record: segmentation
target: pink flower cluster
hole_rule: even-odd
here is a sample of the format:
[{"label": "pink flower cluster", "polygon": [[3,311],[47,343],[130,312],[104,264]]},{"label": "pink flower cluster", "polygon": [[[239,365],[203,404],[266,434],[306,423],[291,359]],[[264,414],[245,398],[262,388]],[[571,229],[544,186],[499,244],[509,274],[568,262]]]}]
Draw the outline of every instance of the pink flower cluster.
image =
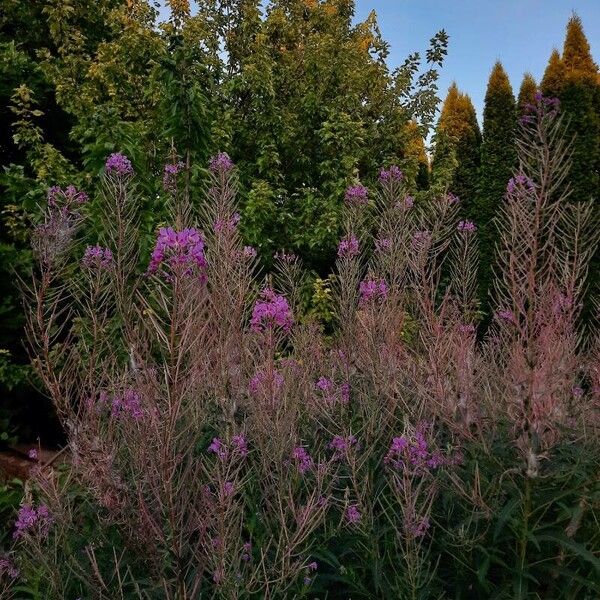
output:
[{"label": "pink flower cluster", "polygon": [[357,505],[353,504],[347,507],[345,513],[345,518],[348,523],[352,525],[355,525],[359,523],[362,517]]},{"label": "pink flower cluster", "polygon": [[[183,267],[183,276],[191,276],[195,270],[200,271],[200,279],[204,281],[205,275],[204,271],[207,265],[204,253],[204,241],[200,233],[194,228],[186,228],[178,233],[171,227],[161,228],[153,251],[148,269],[148,273],[156,273],[161,265],[165,263],[169,265],[173,271]],[[165,274],[168,279],[173,276]]]},{"label": "pink flower cluster", "polygon": [[216,233],[229,232],[234,231],[237,227],[241,219],[240,213],[235,213],[228,219],[217,219],[213,225],[213,228]]},{"label": "pink flower cluster", "polygon": [[391,165],[388,169],[382,168],[379,174],[379,180],[381,183],[393,181],[401,181],[403,178],[403,174],[399,167],[395,165]]},{"label": "pink flower cluster", "polygon": [[55,207],[61,204],[68,206],[85,204],[89,199],[88,195],[85,192],[79,191],[73,185],[69,185],[64,189],[58,186],[53,186],[48,189],[47,196],[48,206]]},{"label": "pink flower cluster", "polygon": [[346,189],[344,201],[351,206],[365,206],[368,202],[368,189],[361,185],[356,185],[350,186]]},{"label": "pink flower cluster", "polygon": [[132,389],[127,389],[122,394],[114,396],[111,403],[111,412],[112,416],[119,417],[129,416],[135,420],[139,420],[144,416],[144,412],[142,408],[141,397],[139,393]]},{"label": "pink flower cluster", "polygon": [[425,426],[419,426],[415,431],[413,438],[406,436],[394,437],[387,454],[384,459],[385,463],[397,469],[419,475],[429,471],[434,470],[442,466],[457,464],[460,460],[460,456],[450,457],[444,456],[439,450],[431,450],[425,437]]},{"label": "pink flower cluster", "polygon": [[225,444],[221,438],[217,437],[214,438],[208,448],[208,452],[213,453],[220,459],[224,460],[231,456],[235,456],[245,458],[249,453],[246,437],[240,434],[238,435],[234,435],[231,439],[231,443],[229,447]]},{"label": "pink flower cluster", "polygon": [[316,382],[315,386],[317,390],[326,404],[334,404],[338,402],[342,404],[348,404],[350,397],[350,385],[347,383],[343,383],[338,386],[329,378],[322,376]]},{"label": "pink flower cluster", "polygon": [[535,191],[535,186],[532,180],[527,176],[523,174],[519,174],[509,180],[507,186],[506,190],[508,194],[512,194],[519,190],[526,191]]},{"label": "pink flower cluster", "polygon": [[369,303],[378,300],[383,300],[387,297],[389,290],[385,281],[382,279],[367,278],[360,282],[359,289],[360,296],[359,303],[362,307]]},{"label": "pink flower cluster", "polygon": [[46,537],[53,522],[53,519],[47,506],[42,504],[36,508],[30,504],[25,504],[20,507],[15,524],[15,530],[13,533],[13,539],[19,539],[29,532],[35,531],[39,533],[42,537]]},{"label": "pink flower cluster", "polygon": [[390,251],[392,247],[392,243],[391,239],[387,238],[379,238],[375,240],[375,248],[377,252],[382,254]]},{"label": "pink flower cluster", "polygon": [[211,159],[209,163],[209,170],[214,173],[220,173],[225,174],[232,170],[234,164],[228,154],[224,152],[220,152]]},{"label": "pink flower cluster", "polygon": [[313,468],[313,461],[306,449],[303,447],[295,447],[292,453],[292,458],[294,459],[297,469],[299,473],[304,474],[308,471]]},{"label": "pink flower cluster", "polygon": [[180,162],[172,164],[167,164],[164,166],[163,179],[163,186],[166,192],[175,193],[177,186],[176,187],[177,179],[177,174],[185,167],[184,163],[180,161]]},{"label": "pink flower cluster", "polygon": [[4,576],[14,580],[20,575],[20,571],[9,557],[2,557],[0,560],[0,582]]},{"label": "pink flower cluster", "polygon": [[133,168],[130,160],[124,155],[120,153],[112,153],[106,161],[105,166],[106,171],[120,176],[125,176],[133,174]]},{"label": "pink flower cluster", "polygon": [[354,235],[350,234],[343,239],[339,242],[337,253],[338,257],[343,258],[353,258],[359,255],[359,241]]},{"label": "pink flower cluster", "polygon": [[250,323],[251,329],[257,333],[261,333],[268,329],[277,327],[288,333],[293,325],[293,318],[292,313],[286,298],[277,294],[270,288],[265,288],[261,293],[261,298],[256,302],[254,306]]},{"label": "pink flower cluster", "polygon": [[250,392],[253,396],[266,395],[275,397],[278,396],[282,389],[284,384],[284,378],[279,371],[275,369],[272,369],[268,371],[263,371],[263,370],[256,372],[250,381],[248,388]]},{"label": "pink flower cluster", "polygon": [[339,435],[335,435],[327,446],[334,451],[333,456],[334,460],[340,460],[346,457],[349,451],[353,448],[358,448],[358,443],[356,437],[352,435],[345,437]]},{"label": "pink flower cluster", "polygon": [[108,270],[112,268],[114,264],[113,255],[110,249],[101,247],[99,244],[95,246],[87,246],[82,259],[82,266],[91,270]]},{"label": "pink flower cluster", "polygon": [[467,220],[461,220],[458,224],[457,229],[459,232],[466,233],[474,233],[477,229],[476,225],[471,221]]}]

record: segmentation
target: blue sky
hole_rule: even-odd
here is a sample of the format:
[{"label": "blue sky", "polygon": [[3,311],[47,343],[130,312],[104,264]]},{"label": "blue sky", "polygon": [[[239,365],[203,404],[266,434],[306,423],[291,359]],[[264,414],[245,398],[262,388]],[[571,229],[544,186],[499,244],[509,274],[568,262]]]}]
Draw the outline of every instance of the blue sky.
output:
[{"label": "blue sky", "polygon": [[441,27],[450,35],[449,52],[440,77],[440,90],[442,99],[452,81],[456,81],[460,89],[471,96],[481,121],[481,116],[488,77],[494,62],[499,59],[506,69],[516,94],[520,85],[523,74],[529,70],[539,83],[553,47],[562,48],[566,24],[573,10],[580,16],[596,62],[600,62],[600,0],[357,0],[356,18],[361,20],[367,17],[371,10],[375,10],[383,37],[391,44],[390,67],[399,65],[410,52],[418,50],[423,53],[429,40]]}]

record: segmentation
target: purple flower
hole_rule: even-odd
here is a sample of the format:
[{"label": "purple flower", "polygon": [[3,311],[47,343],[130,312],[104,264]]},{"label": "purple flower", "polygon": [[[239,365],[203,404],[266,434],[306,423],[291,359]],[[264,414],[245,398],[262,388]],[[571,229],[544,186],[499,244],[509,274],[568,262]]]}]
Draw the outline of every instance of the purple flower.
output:
[{"label": "purple flower", "polygon": [[572,393],[573,397],[578,399],[582,397],[584,394],[584,389],[579,386],[574,386],[572,389]]},{"label": "purple flower", "polygon": [[2,557],[0,560],[0,581],[4,575],[11,579],[16,579],[20,574],[19,570],[9,557]]},{"label": "purple flower", "polygon": [[33,460],[37,460],[38,458],[38,450],[35,448],[31,448],[28,452],[28,457]]},{"label": "purple flower", "polygon": [[352,504],[347,507],[345,513],[345,517],[346,521],[350,524],[355,525],[361,520],[361,515],[356,504]]},{"label": "purple flower", "polygon": [[242,253],[243,258],[248,259],[252,259],[256,258],[257,254],[257,252],[255,248],[251,246],[244,246]]},{"label": "purple flower", "polygon": [[15,530],[13,534],[13,539],[19,539],[29,532],[35,529],[42,537],[46,537],[53,522],[53,519],[46,505],[42,504],[36,509],[33,505],[25,504],[20,507],[15,524]]},{"label": "purple flower", "polygon": [[171,193],[175,193],[177,188],[177,175],[185,166],[183,162],[180,162],[172,164],[167,164],[164,166],[163,179],[163,187],[166,191]]},{"label": "purple flower", "polygon": [[223,484],[223,497],[227,497],[231,496],[234,492],[235,487],[233,482],[227,481]]},{"label": "purple flower", "polygon": [[339,242],[337,253],[338,257],[343,258],[353,258],[359,255],[359,243],[357,239],[354,235],[350,234],[343,239]]},{"label": "purple flower", "polygon": [[336,434],[328,445],[329,448],[334,450],[333,459],[338,460],[343,459],[352,447],[357,446],[357,439],[352,435],[348,436],[345,438]]},{"label": "purple flower", "polygon": [[307,569],[310,571],[315,571],[318,569],[318,565],[316,561],[313,561],[307,565]]},{"label": "purple flower", "polygon": [[390,251],[392,246],[392,241],[388,238],[379,238],[375,240],[375,247],[377,252],[381,253],[385,253]]},{"label": "purple flower", "polygon": [[220,152],[210,159],[209,166],[209,170],[215,174],[220,173],[225,174],[232,170],[234,164],[228,154],[224,152]]},{"label": "purple flower", "polygon": [[512,323],[515,323],[515,317],[513,312],[509,310],[506,310],[502,309],[504,310],[499,310],[496,312],[496,316],[499,320]]},{"label": "purple flower", "polygon": [[217,455],[221,459],[225,459],[228,455],[228,451],[222,441],[219,437],[215,437],[212,441],[208,448],[208,451]]},{"label": "purple flower", "polygon": [[460,201],[459,197],[454,194],[450,192],[446,193],[445,198],[447,202],[449,205],[453,205],[459,203]]},{"label": "purple flower", "polygon": [[299,473],[304,474],[313,467],[313,461],[312,459],[304,447],[295,447],[292,453],[292,457],[294,460]]},{"label": "purple flower", "polygon": [[228,219],[217,219],[213,225],[213,228],[216,233],[229,232],[235,231],[241,219],[240,213],[235,213]]},{"label": "purple flower", "polygon": [[352,206],[365,206],[368,202],[368,189],[361,185],[356,185],[347,187],[345,194],[345,202]]},{"label": "purple flower", "polygon": [[69,185],[64,190],[58,186],[53,186],[47,190],[47,202],[50,207],[57,207],[59,204],[67,206],[85,204],[89,199],[88,195],[85,192],[79,191],[73,185]]},{"label": "purple flower", "polygon": [[385,281],[381,279],[376,279],[368,278],[360,282],[359,288],[360,296],[359,303],[362,307],[372,301],[383,300],[388,296],[388,287]]},{"label": "purple flower", "polygon": [[407,532],[411,535],[416,538],[424,536],[426,532],[430,526],[430,520],[426,517],[416,522],[411,519],[407,520],[404,525]]},{"label": "purple flower", "polygon": [[257,333],[261,333],[268,329],[276,327],[281,329],[285,332],[289,332],[293,324],[293,320],[292,313],[286,298],[277,294],[270,288],[265,288],[261,293],[261,299],[257,300],[253,309],[250,325],[252,330]]},{"label": "purple flower", "polygon": [[511,178],[508,183],[506,190],[508,194],[512,194],[520,190],[526,192],[535,190],[535,186],[532,180],[524,174],[518,174]]},{"label": "purple flower", "polygon": [[114,416],[130,416],[135,420],[139,420],[144,416],[144,412],[142,408],[140,394],[136,391],[132,389],[127,389],[123,394],[114,396],[111,405],[111,414]]},{"label": "purple flower", "polygon": [[466,233],[474,233],[477,229],[476,225],[471,221],[466,220],[464,221],[461,220],[458,224],[457,229],[459,232]]},{"label": "purple flower", "polygon": [[[173,270],[183,266],[183,276],[191,276],[194,270],[199,271],[201,282],[205,277],[205,270],[207,265],[204,253],[204,241],[200,233],[194,228],[187,228],[177,233],[171,226],[167,228],[161,228],[153,251],[147,273],[156,273],[161,265],[166,264]],[[171,275],[163,273],[167,279],[172,279]]]},{"label": "purple flower", "polygon": [[95,246],[87,246],[82,259],[82,266],[90,270],[108,270],[112,268],[114,264],[113,255],[110,249],[101,247],[99,244]]},{"label": "purple flower", "polygon": [[241,435],[234,435],[231,441],[234,448],[242,457],[246,457],[249,453],[247,445],[247,441],[245,437]]},{"label": "purple flower", "polygon": [[331,392],[333,389],[334,385],[331,379],[321,376],[315,384],[317,389],[324,392]]},{"label": "purple flower", "polygon": [[414,197],[409,195],[407,195],[403,200],[402,204],[404,208],[411,209],[414,205]]},{"label": "purple flower", "polygon": [[249,386],[249,390],[252,395],[256,396],[263,395],[261,396],[276,397],[281,391],[284,384],[284,378],[279,371],[275,369],[264,371],[257,371],[250,381]]},{"label": "purple flower", "polygon": [[105,166],[106,172],[113,173],[119,176],[125,176],[133,174],[133,170],[131,162],[126,156],[120,153],[112,153],[106,161]]},{"label": "purple flower", "polygon": [[249,562],[251,560],[251,556],[252,546],[251,542],[247,542],[243,544],[242,549],[241,560],[245,562]]},{"label": "purple flower", "polygon": [[403,178],[403,174],[401,170],[396,165],[392,165],[387,170],[384,168],[380,169],[379,178],[380,183],[395,181],[401,181]]},{"label": "purple flower", "polygon": [[431,232],[428,230],[423,230],[417,231],[413,234],[412,244],[415,249],[424,249],[428,247],[431,241]]}]

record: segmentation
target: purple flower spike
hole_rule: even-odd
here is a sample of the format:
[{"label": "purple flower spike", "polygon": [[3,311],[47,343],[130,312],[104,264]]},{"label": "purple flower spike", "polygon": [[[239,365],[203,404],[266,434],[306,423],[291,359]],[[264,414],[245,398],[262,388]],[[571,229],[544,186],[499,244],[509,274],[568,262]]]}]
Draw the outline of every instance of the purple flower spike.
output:
[{"label": "purple flower spike", "polygon": [[339,244],[337,253],[338,257],[343,258],[353,258],[359,255],[359,251],[360,252],[358,239],[353,235],[349,235],[342,239]]},{"label": "purple flower spike", "polygon": [[106,161],[105,166],[106,171],[123,177],[123,176],[133,175],[133,168],[130,160],[124,155],[120,153],[112,153]]},{"label": "purple flower spike", "polygon": [[347,188],[345,194],[345,202],[352,206],[365,206],[368,202],[368,189],[361,185],[355,185]]},{"label": "purple flower spike", "polygon": [[224,152],[220,152],[210,159],[209,166],[209,170],[216,174],[220,173],[225,174],[233,169],[234,164],[228,154]]}]

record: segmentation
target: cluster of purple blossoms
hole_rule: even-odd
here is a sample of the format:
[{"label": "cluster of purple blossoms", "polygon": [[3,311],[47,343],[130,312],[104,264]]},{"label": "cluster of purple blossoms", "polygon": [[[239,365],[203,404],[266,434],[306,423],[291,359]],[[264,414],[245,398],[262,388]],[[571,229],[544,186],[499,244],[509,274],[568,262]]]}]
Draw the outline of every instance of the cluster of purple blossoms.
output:
[{"label": "cluster of purple blossoms", "polygon": [[244,246],[242,252],[242,257],[246,259],[252,259],[256,258],[257,254],[257,253],[256,249],[252,246]]},{"label": "cluster of purple blossoms", "polygon": [[317,390],[326,404],[334,404],[339,402],[344,405],[348,404],[350,397],[350,385],[346,382],[338,386],[329,378],[322,376],[316,382],[315,386]]},{"label": "cluster of purple blossoms", "polygon": [[525,114],[520,118],[520,123],[525,125],[535,123],[537,117],[542,117],[545,115],[556,115],[560,108],[560,100],[555,97],[546,97],[540,92],[536,92],[534,99],[534,103],[529,103],[525,105],[524,110]]},{"label": "cluster of purple blossoms", "polygon": [[364,306],[370,303],[383,300],[387,297],[389,290],[386,282],[382,279],[365,278],[359,285],[359,291],[360,295],[359,302],[360,306]]},{"label": "cluster of purple blossoms", "polygon": [[130,160],[124,155],[120,153],[112,153],[107,159],[105,165],[106,172],[121,176],[133,175],[133,168]]},{"label": "cluster of purple blossoms", "polygon": [[314,578],[310,577],[310,572],[314,572],[318,569],[318,565],[316,561],[311,561],[306,567],[306,574],[303,581],[304,585],[308,586],[312,584]]},{"label": "cluster of purple blossoms", "polygon": [[358,443],[356,437],[352,435],[345,437],[336,435],[328,445],[330,449],[334,450],[333,459],[336,460],[340,460],[347,456],[348,452],[353,448],[358,448]]},{"label": "cluster of purple blossoms", "polygon": [[362,516],[356,504],[352,504],[347,507],[345,511],[345,518],[348,523],[352,525],[357,525],[360,521]]},{"label": "cluster of purple blossoms", "polygon": [[37,460],[38,458],[38,450],[35,448],[31,448],[28,452],[28,458],[30,458],[32,460]]},{"label": "cluster of purple blossoms", "polygon": [[423,537],[427,531],[430,527],[430,523],[429,518],[425,517],[421,519],[405,519],[404,526],[405,531],[410,535],[415,538]]},{"label": "cluster of purple blossoms", "polygon": [[228,219],[217,219],[213,225],[213,228],[216,233],[229,232],[235,231],[241,219],[240,214],[236,212]]},{"label": "cluster of purple blossoms", "polygon": [[476,333],[476,329],[475,325],[467,323],[468,324],[466,324],[462,323],[464,324],[459,324],[457,329],[459,333],[464,334],[470,336],[474,335]]},{"label": "cluster of purple blossoms", "polygon": [[276,327],[281,329],[285,332],[289,332],[293,324],[293,318],[291,310],[287,300],[284,296],[276,294],[271,288],[265,288],[261,293],[261,298],[257,300],[254,306],[250,323],[251,329],[257,333],[261,333],[268,329]]},{"label": "cluster of purple blossoms", "polygon": [[89,199],[88,195],[84,192],[77,190],[72,184],[63,189],[58,186],[53,186],[48,189],[47,196],[47,202],[50,207],[56,207],[60,205],[71,206],[85,204]]},{"label": "cluster of purple blossoms", "polygon": [[379,181],[382,183],[394,181],[401,181],[403,178],[403,174],[399,167],[395,165],[391,165],[387,170],[384,168],[381,169],[379,175]]},{"label": "cluster of purple blossoms", "polygon": [[13,539],[19,539],[29,532],[36,530],[42,537],[46,537],[53,522],[53,519],[47,506],[42,504],[36,508],[30,504],[25,504],[20,507],[15,524],[15,530],[13,533]]},{"label": "cluster of purple blossoms", "polygon": [[349,186],[346,190],[344,199],[346,203],[352,206],[365,206],[368,202],[368,189],[360,184],[359,185]]},{"label": "cluster of purple blossoms", "polygon": [[415,200],[413,196],[409,195],[407,195],[401,200],[397,202],[396,207],[398,209],[405,209],[407,210],[413,208]]},{"label": "cluster of purple blossoms", "polygon": [[413,248],[418,249],[427,249],[431,241],[431,232],[428,230],[418,230],[413,235],[412,242]]},{"label": "cluster of purple blossoms", "polygon": [[458,232],[467,233],[472,233],[476,232],[477,228],[475,224],[471,221],[467,220],[462,220],[458,223],[457,228]]},{"label": "cluster of purple blossoms", "polygon": [[0,580],[5,576],[13,580],[17,578],[21,574],[19,570],[14,563],[9,557],[2,557],[0,560]]},{"label": "cluster of purple blossoms", "polygon": [[177,175],[185,166],[184,162],[180,162],[171,164],[167,164],[164,166],[163,177],[163,187],[166,191],[171,193],[175,193],[177,188]]},{"label": "cluster of purple blossoms", "polygon": [[211,172],[216,174],[219,173],[225,174],[232,170],[234,164],[228,154],[224,152],[220,152],[210,159],[209,165],[209,169]]},{"label": "cluster of purple blossoms", "polygon": [[584,391],[582,387],[578,386],[573,386],[571,390],[573,397],[577,399],[582,398],[584,394]]},{"label": "cluster of purple blossoms", "polygon": [[392,247],[392,243],[391,239],[387,238],[377,238],[375,241],[375,248],[377,252],[382,254],[390,251]]},{"label": "cluster of purple blossoms", "polygon": [[276,369],[258,371],[251,379],[248,386],[249,391],[254,397],[263,396],[271,397],[275,398],[278,397],[283,387],[285,381],[283,375]]},{"label": "cluster of purple blossoms", "polygon": [[213,453],[220,459],[224,460],[231,455],[244,458],[249,454],[246,437],[240,434],[232,437],[230,448],[218,437],[213,438],[212,442],[208,447],[208,452]]},{"label": "cluster of purple blossoms", "polygon": [[[207,265],[204,252],[204,241],[200,233],[194,228],[187,228],[177,233],[171,226],[167,228],[161,228],[153,251],[148,269],[148,273],[156,273],[161,265],[165,263],[175,270],[179,267],[183,267],[183,276],[191,276],[195,269],[200,270],[200,278],[203,282],[205,278],[204,271]],[[168,280],[172,277],[165,274]]]},{"label": "cluster of purple blossoms", "polygon": [[506,322],[515,324],[515,317],[514,313],[510,310],[506,309],[501,309],[496,312],[496,317],[501,321],[502,321]]},{"label": "cluster of purple blossoms", "polygon": [[359,241],[353,234],[349,234],[339,242],[337,253],[338,257],[343,258],[353,258],[359,255],[360,250],[359,247]]},{"label": "cluster of purple blossoms", "polygon": [[252,546],[251,542],[245,542],[242,547],[241,560],[244,562],[249,562],[251,559]]},{"label": "cluster of purple blossoms", "polygon": [[524,174],[519,174],[509,180],[506,190],[508,194],[512,194],[519,190],[527,192],[535,190],[535,186],[533,182],[529,177]]},{"label": "cluster of purple blossoms", "polygon": [[415,474],[420,475],[428,471],[434,470],[440,467],[456,464],[461,460],[460,456],[450,457],[444,456],[439,450],[431,450],[425,437],[425,425],[416,428],[413,438],[402,436],[393,438],[389,449],[384,459],[385,463],[395,468]]},{"label": "cluster of purple blossoms", "polygon": [[449,205],[454,205],[460,202],[460,201],[459,197],[454,194],[450,192],[447,192],[444,197],[446,201]]},{"label": "cluster of purple blossoms", "polygon": [[114,396],[111,403],[111,415],[117,417],[128,416],[136,420],[140,420],[144,415],[144,410],[142,409],[141,396],[135,389],[128,389],[123,392],[123,394]]},{"label": "cluster of purple blossoms", "polygon": [[83,267],[92,270],[98,270],[100,271],[109,270],[113,267],[114,263],[113,255],[110,249],[101,247],[99,244],[95,246],[87,246],[81,262]]},{"label": "cluster of purple blossoms", "polygon": [[298,471],[300,474],[304,474],[308,471],[312,469],[313,465],[313,461],[307,450],[303,447],[300,446],[293,449],[292,455]]},{"label": "cluster of purple blossoms", "polygon": [[222,487],[222,496],[226,498],[232,496],[235,490],[235,486],[233,482],[229,481],[225,481]]}]

